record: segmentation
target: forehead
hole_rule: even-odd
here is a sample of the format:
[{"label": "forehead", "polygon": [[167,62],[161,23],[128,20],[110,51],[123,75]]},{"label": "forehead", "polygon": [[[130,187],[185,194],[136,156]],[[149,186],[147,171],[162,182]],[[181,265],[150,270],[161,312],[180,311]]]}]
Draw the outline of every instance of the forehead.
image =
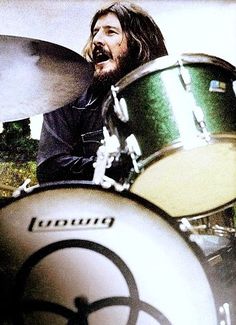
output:
[{"label": "forehead", "polygon": [[120,31],[122,31],[122,28],[119,20],[115,13],[109,13],[104,15],[103,15],[99,17],[94,26],[93,30],[98,29],[102,27],[104,28],[106,27],[110,27],[115,28]]}]

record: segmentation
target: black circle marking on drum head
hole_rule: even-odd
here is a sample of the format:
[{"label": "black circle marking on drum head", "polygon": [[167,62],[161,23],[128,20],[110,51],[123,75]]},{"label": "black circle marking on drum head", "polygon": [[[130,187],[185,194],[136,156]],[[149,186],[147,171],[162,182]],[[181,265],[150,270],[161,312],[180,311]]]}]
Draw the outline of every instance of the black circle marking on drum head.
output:
[{"label": "black circle marking on drum head", "polygon": [[[129,319],[128,320],[127,325],[135,325],[140,311],[144,311],[163,325],[170,325],[169,321],[161,312],[151,305],[139,299],[138,289],[133,275],[128,267],[118,255],[106,247],[97,243],[85,240],[73,239],[60,241],[50,244],[40,249],[29,257],[23,264],[21,268],[17,274],[12,298],[13,308],[12,310],[14,314],[12,319],[14,325],[24,325],[23,314],[35,311],[43,311],[56,314],[68,319],[68,325],[84,325],[88,324],[87,319],[88,315],[91,313],[110,306],[126,306],[130,307]],[[126,281],[130,293],[130,297],[110,297],[96,301],[90,304],[84,299],[80,297],[76,297],[74,302],[78,310],[77,313],[65,307],[55,303],[35,299],[33,300],[23,300],[24,290],[27,284],[27,280],[32,269],[45,257],[59,250],[67,248],[81,248],[90,250],[98,253],[106,257],[117,266]]]}]

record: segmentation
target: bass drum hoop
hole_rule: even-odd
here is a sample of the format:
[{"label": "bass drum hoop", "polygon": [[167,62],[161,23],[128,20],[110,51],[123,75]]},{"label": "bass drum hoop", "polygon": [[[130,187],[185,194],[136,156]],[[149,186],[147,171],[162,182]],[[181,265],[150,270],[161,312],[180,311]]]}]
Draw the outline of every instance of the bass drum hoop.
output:
[{"label": "bass drum hoop", "polygon": [[27,193],[23,193],[15,198],[10,198],[6,200],[3,204],[0,209],[10,205],[24,198],[28,198],[39,193],[53,190],[68,189],[74,189],[79,188],[92,189],[97,190],[102,192],[111,193],[117,196],[127,198],[143,206],[163,218],[183,239],[189,247],[194,253],[204,267],[204,271],[208,272],[208,267],[207,262],[204,255],[198,245],[188,239],[192,232],[182,232],[178,222],[166,212],[155,204],[140,196],[127,190],[123,190],[122,192],[118,192],[111,188],[107,189],[102,188],[100,185],[95,184],[91,181],[59,181],[57,182],[53,182],[45,183],[39,186],[29,188]]},{"label": "bass drum hoop", "polygon": [[189,240],[189,234],[187,233],[181,232],[178,223],[172,218],[164,211],[155,205],[144,199],[135,194],[128,191],[121,192],[117,192],[112,189],[104,189],[98,185],[96,185],[91,182],[77,181],[72,181],[66,182],[62,182],[48,183],[32,189],[29,193],[25,193],[16,198],[12,198],[5,205],[6,208],[15,203],[25,198],[29,198],[35,195],[43,193],[47,194],[47,191],[55,190],[72,189],[87,189],[96,191],[101,192],[111,193],[120,198],[125,198],[145,207],[146,208],[163,219],[183,240],[188,248],[189,248],[200,264],[211,291],[213,299],[213,303],[215,306],[216,317],[218,318],[217,311],[218,306],[217,303],[217,297],[214,296],[214,292],[210,278],[211,270],[210,266],[204,254],[197,244]]}]

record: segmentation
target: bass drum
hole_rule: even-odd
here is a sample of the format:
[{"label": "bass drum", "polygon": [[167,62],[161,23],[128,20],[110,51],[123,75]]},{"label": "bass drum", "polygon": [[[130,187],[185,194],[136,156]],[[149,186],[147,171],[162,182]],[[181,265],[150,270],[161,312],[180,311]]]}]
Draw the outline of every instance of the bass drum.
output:
[{"label": "bass drum", "polygon": [[173,221],[164,211],[131,193],[118,194],[90,184],[73,182],[53,184],[34,189],[31,193],[20,197],[2,207],[0,211],[1,234],[0,238],[1,306],[5,312],[1,316],[1,324],[55,324],[79,324],[100,325],[120,324],[139,325],[169,324],[216,325],[219,319],[217,302],[207,276],[208,264],[200,250],[192,243],[174,226]]}]

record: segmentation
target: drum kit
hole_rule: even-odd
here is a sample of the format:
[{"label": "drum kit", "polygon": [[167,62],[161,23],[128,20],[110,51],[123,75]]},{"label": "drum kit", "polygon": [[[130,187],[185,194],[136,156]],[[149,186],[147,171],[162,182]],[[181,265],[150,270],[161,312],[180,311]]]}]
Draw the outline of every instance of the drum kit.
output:
[{"label": "drum kit", "polygon": [[[236,69],[229,63],[219,58],[204,54],[183,54],[177,57],[166,56],[147,63],[128,74],[111,88],[103,104],[102,111],[104,119],[104,138],[98,150],[93,182],[67,181],[28,187],[29,180],[17,188],[8,184],[0,184],[0,189],[13,191],[12,196],[1,200],[0,213],[0,274],[1,324],[53,324],[108,325],[113,324],[144,325],[148,324],[199,325],[230,325],[236,322],[235,298],[236,260],[235,238],[236,196],[236,93],[235,89]],[[92,79],[92,68],[80,55],[59,45],[33,39],[10,36],[0,36],[1,78],[0,120],[4,123],[28,118],[34,115],[49,112],[70,102],[81,95]],[[108,170],[117,161],[123,163],[126,174],[120,179],[112,179],[106,175]]]}]

